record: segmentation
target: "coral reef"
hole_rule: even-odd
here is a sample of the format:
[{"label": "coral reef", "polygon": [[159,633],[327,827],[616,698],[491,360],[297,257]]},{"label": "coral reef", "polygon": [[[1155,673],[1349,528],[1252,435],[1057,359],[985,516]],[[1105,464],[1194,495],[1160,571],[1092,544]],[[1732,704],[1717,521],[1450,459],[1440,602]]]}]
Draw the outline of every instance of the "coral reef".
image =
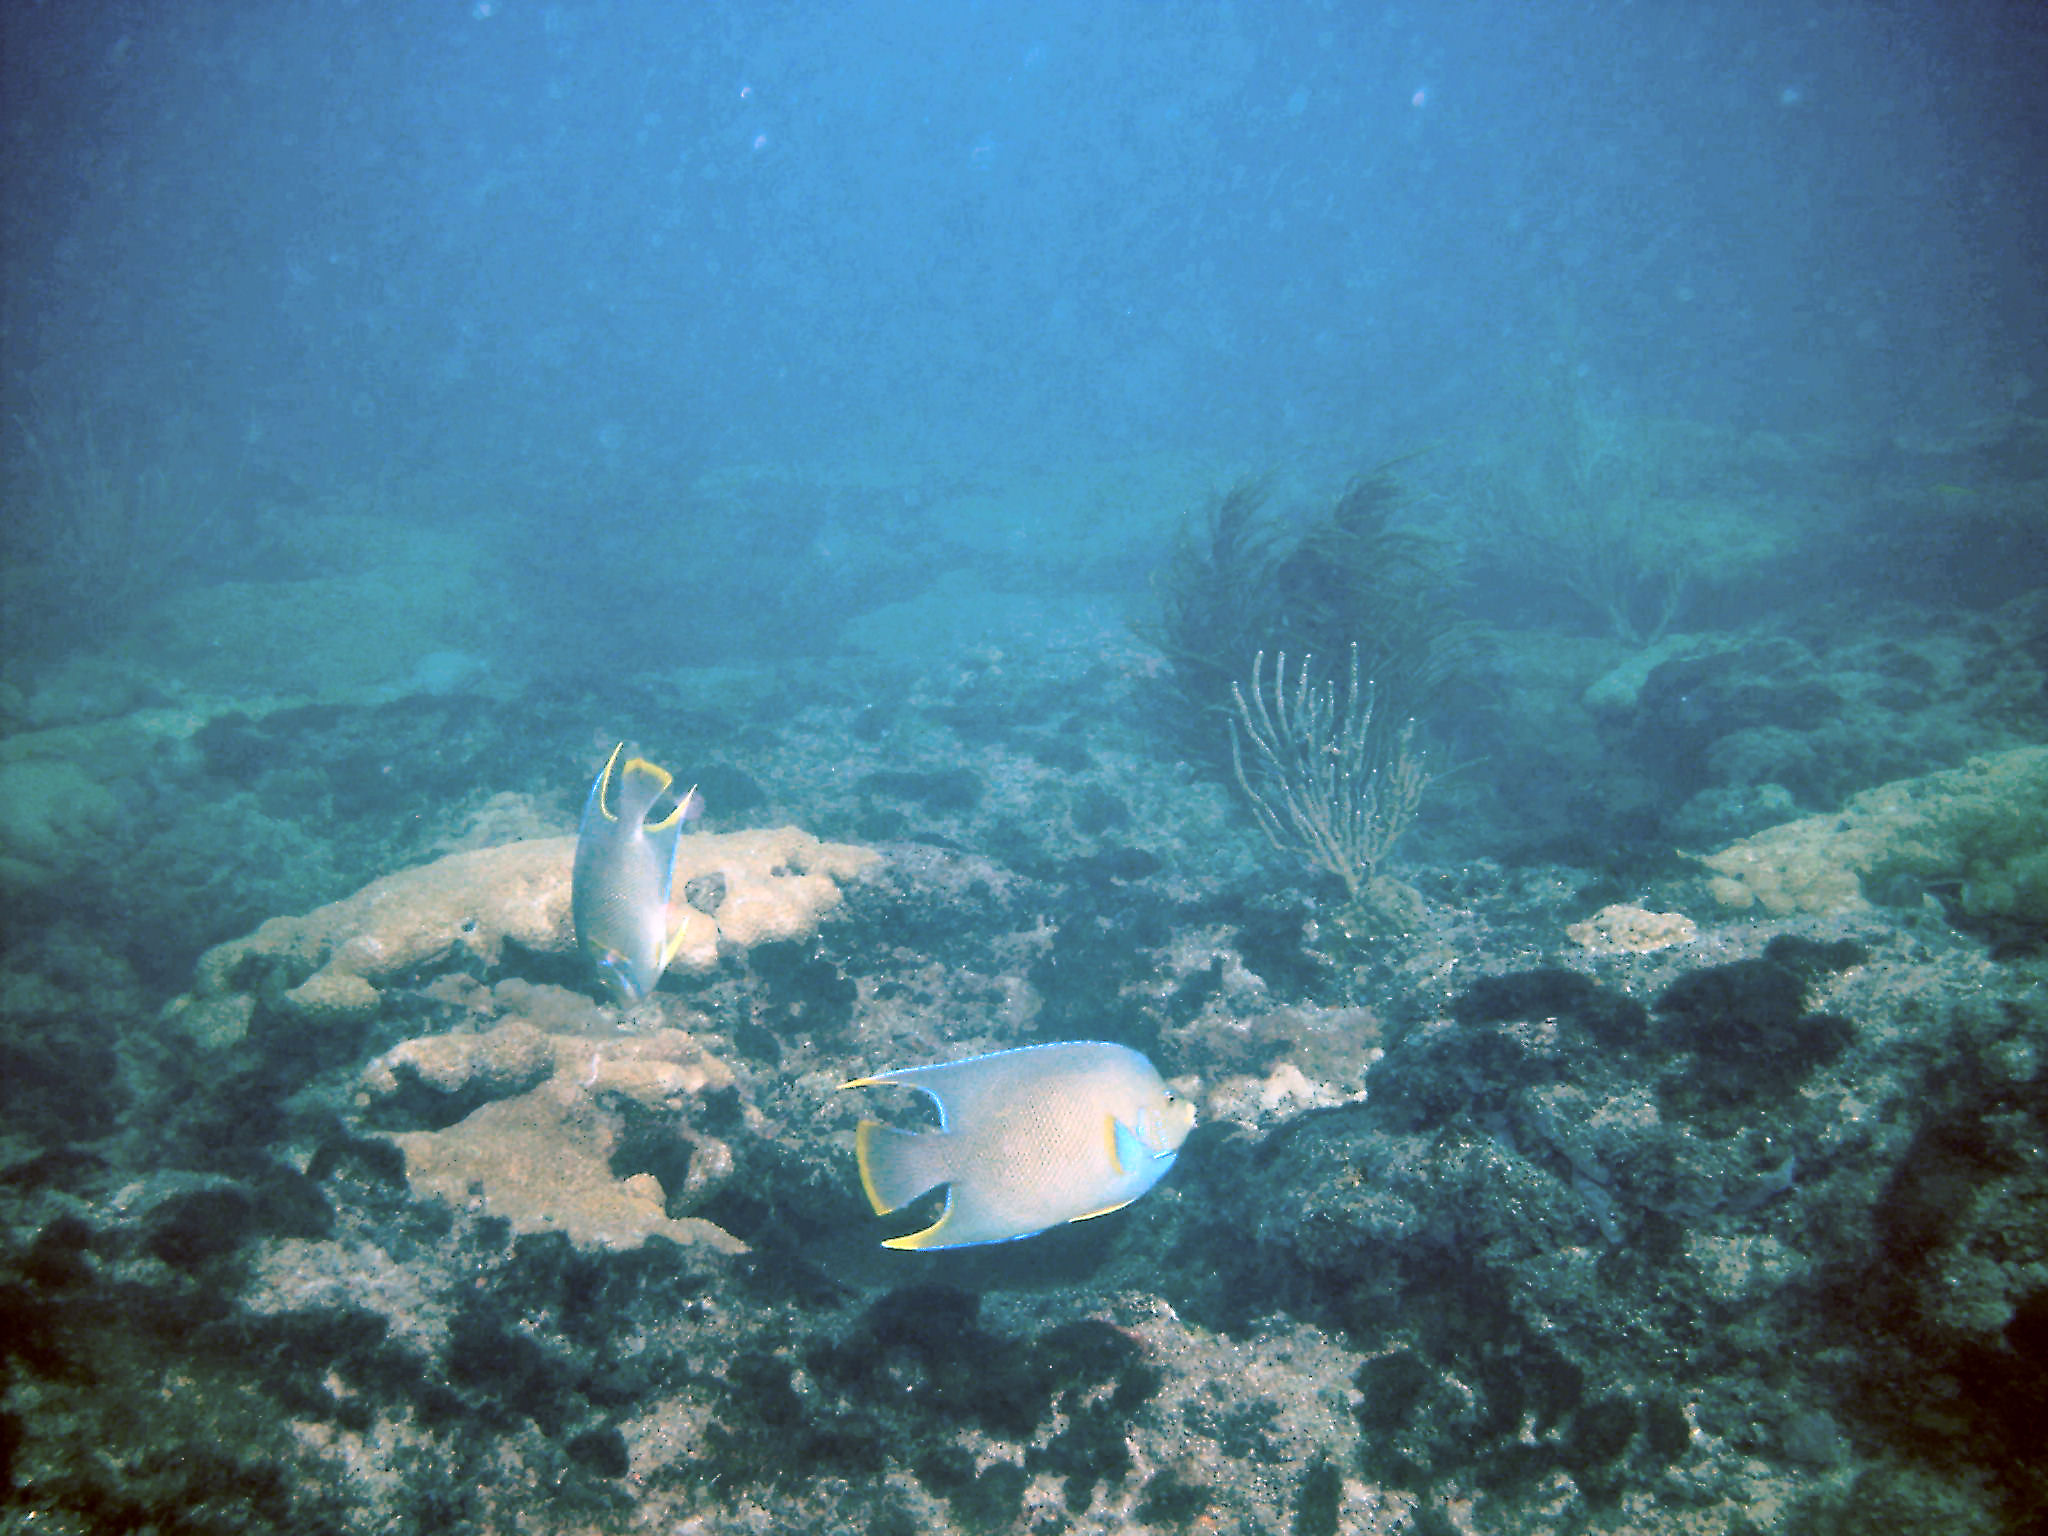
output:
[{"label": "coral reef", "polygon": [[858,846],[823,842],[793,827],[686,837],[681,844],[674,876],[689,927],[671,965],[702,971],[717,963],[721,948],[749,949],[761,944],[804,938],[838,907],[841,887],[875,864],[880,855]]},{"label": "coral reef", "polygon": [[[701,1200],[732,1174],[733,1156],[723,1141],[687,1127],[685,1116],[708,1094],[732,1089],[733,1074],[687,1033],[668,1029],[635,1036],[549,1034],[516,1016],[480,1033],[465,1031],[413,1038],[376,1058],[363,1071],[359,1101],[372,1125],[405,1107],[413,1118],[444,1119],[449,1105],[480,1104],[444,1128],[393,1132],[413,1193],[504,1220],[519,1233],[563,1232],[577,1245],[626,1250],[653,1236],[736,1254],[746,1246],[707,1220],[668,1214]],[[661,1163],[675,1189],[649,1169],[618,1174],[632,1105],[664,1118],[665,1151]]]},{"label": "coral reef", "polygon": [[1932,888],[1953,888],[1963,911],[1973,917],[2048,922],[2048,747],[2027,747],[1978,757],[1962,768],[1888,783],[1850,797],[1838,815],[1808,817],[1766,830],[1701,860],[1715,874],[1709,886],[1718,901],[1735,908],[1757,906],[1770,913],[1859,913],[1879,902],[1896,905]]},{"label": "coral reef", "polygon": [[1646,953],[1693,942],[1698,936],[1697,924],[1684,914],[1653,912],[1632,904],[1613,904],[1599,910],[1591,917],[1566,929],[1567,936],[1593,954]]},{"label": "coral reef", "polygon": [[133,687],[110,686],[104,702],[120,706],[117,713],[98,719],[72,718],[96,707],[94,683],[106,681],[81,671],[72,688],[39,690],[25,705],[33,715],[54,717],[38,729],[17,731],[0,739],[0,892],[18,896],[60,888],[104,864],[109,846],[118,846],[125,831],[123,809],[137,804],[147,776],[159,771],[166,756],[176,752],[200,721],[191,710],[136,706]]},{"label": "coral reef", "polygon": [[215,1047],[234,1043],[253,1014],[260,991],[288,1018],[313,1025],[368,1021],[378,1011],[381,984],[458,954],[486,965],[497,963],[508,940],[538,954],[570,949],[569,876],[573,839],[557,837],[450,855],[426,866],[383,877],[352,896],[300,917],[273,918],[245,938],[215,947],[200,958],[193,992],[172,1005],[173,1018],[192,1038]]},{"label": "coral reef", "polygon": [[[298,918],[277,919],[200,957],[193,991],[166,1010],[172,1030],[211,1052],[239,1044],[259,1018],[346,1039],[376,1021],[393,986],[466,1020],[465,1027],[410,1037],[373,1058],[360,1075],[354,1110],[364,1125],[391,1135],[413,1193],[508,1222],[515,1233],[562,1233],[579,1246],[626,1250],[653,1236],[730,1255],[746,1245],[689,1210],[731,1176],[731,1147],[691,1120],[710,1096],[731,1096],[732,1072],[687,1031],[665,1028],[624,1036],[588,998],[510,976],[484,994],[462,969],[502,970],[510,951],[533,957],[565,956],[572,948],[568,907],[573,839],[548,838],[450,854]],[[691,924],[675,968],[702,974],[727,956],[808,937],[841,902],[841,886],[877,861],[871,850],[823,842],[788,827],[687,837],[677,862],[677,918]],[[655,1150],[637,1127],[650,1118],[663,1123]]]},{"label": "coral reef", "polygon": [[32,632],[44,644],[115,626],[205,564],[220,531],[212,502],[219,489],[185,440],[190,422],[175,415],[156,423],[152,441],[107,436],[89,407],[62,408],[45,402],[11,423],[21,443],[9,447],[34,472],[32,489],[13,505],[3,539],[10,573],[26,564],[35,579],[8,592],[9,624]]},{"label": "coral reef", "polygon": [[1529,376],[1492,434],[1493,449],[1474,466],[1469,497],[1479,510],[1480,579],[1513,590],[1519,603],[1547,593],[1630,649],[1655,647],[1675,624],[1694,616],[1709,597],[1750,582],[1788,554],[1788,523],[1750,481],[1764,455],[1751,445],[1741,454],[1698,424],[1596,409],[1578,376],[1560,370]]},{"label": "coral reef", "polygon": [[1334,674],[1324,683],[1311,682],[1311,658],[1302,657],[1290,691],[1285,653],[1277,659],[1270,699],[1262,678],[1264,652],[1256,654],[1248,689],[1232,688],[1231,756],[1234,776],[1272,846],[1343,882],[1352,911],[1379,921],[1410,914],[1418,898],[1388,901],[1377,894],[1389,884],[1377,871],[1412,822],[1427,784],[1427,773],[1413,742],[1413,720],[1396,729],[1375,720],[1374,689],[1360,678],[1358,646],[1351,645],[1348,680]]},{"label": "coral reef", "polygon": [[[232,1043],[247,1028],[260,992],[280,1014],[309,1025],[363,1022],[375,1016],[383,984],[459,955],[487,967],[498,964],[508,944],[533,954],[562,954],[574,947],[568,908],[573,839],[555,837],[451,854],[427,865],[381,878],[354,895],[300,917],[271,919],[246,938],[217,946],[200,958],[193,991],[171,1006],[175,1021],[192,1037],[214,1047]],[[821,841],[792,827],[686,837],[677,858],[675,919],[689,928],[673,966],[699,972],[717,964],[721,951],[805,936],[839,904],[841,884],[876,862],[871,850]]]},{"label": "coral reef", "polygon": [[[1333,926],[1359,942],[1408,931],[1420,921],[1421,896],[1378,868],[1415,818],[1428,779],[1416,721],[1475,654],[1474,632],[1455,611],[1456,569],[1448,544],[1402,519],[1404,493],[1386,469],[1359,478],[1304,527],[1292,531],[1265,513],[1266,484],[1242,481],[1197,524],[1186,524],[1156,584],[1161,611],[1150,632],[1166,654],[1182,732],[1198,758],[1212,758],[1221,744],[1210,723],[1214,712],[1228,711],[1229,771],[1274,850],[1292,856],[1312,877],[1334,876],[1348,898]],[[1277,653],[1270,693],[1263,676],[1268,652]]]},{"label": "coral reef", "polygon": [[1356,648],[1360,667],[1386,717],[1400,722],[1422,714],[1451,677],[1473,659],[1474,635],[1455,610],[1456,566],[1448,544],[1401,518],[1407,500],[1399,482],[1386,469],[1359,477],[1299,529],[1267,510],[1268,483],[1242,481],[1198,519],[1188,521],[1156,582],[1160,613],[1146,631],[1168,658],[1170,683],[1205,756],[1219,750],[1207,716],[1223,708],[1260,651],[1338,658]]},{"label": "coral reef", "polygon": [[[522,681],[407,647],[387,689],[204,708],[163,676],[7,666],[5,763],[73,762],[121,811],[15,909],[0,972],[0,1499],[17,1525],[68,1532],[671,1530],[713,1535],[1247,1530],[1313,1536],[1720,1536],[2033,1531],[2048,1509],[2038,1438],[2048,1387],[2048,929],[2028,919],[2037,819],[2041,682],[2048,634],[2038,602],[1969,614],[1836,610],[1674,643],[1583,698],[1622,655],[1612,636],[1515,636],[1485,707],[1439,713],[1447,771],[1400,851],[1417,895],[1399,942],[1350,943],[1337,881],[1278,880],[1214,762],[1162,749],[1155,700],[1168,658],[1099,629],[948,651],[917,634],[898,651],[751,667],[649,667],[636,632],[603,681]],[[880,1250],[851,1157],[855,1073],[1074,1037],[1143,1048],[1204,1111],[1169,1180],[1132,1208],[1020,1243],[930,1256]],[[784,831],[693,837],[676,894],[690,955],[630,1014],[600,1005],[567,936],[564,760],[592,750],[596,727],[689,742],[714,812],[888,845],[886,857]],[[1891,779],[1894,798],[1825,818],[1799,857],[1851,874],[1846,910],[1720,908],[1674,843],[1709,849]],[[839,539],[870,510],[916,516],[893,489],[804,524]],[[737,485],[721,525],[775,563]],[[641,565],[639,597],[673,592],[672,571]],[[534,623],[535,655],[569,632]]]},{"label": "coral reef", "polygon": [[0,763],[0,892],[16,897],[59,881],[94,856],[96,845],[115,824],[120,808],[113,794],[72,762],[43,759]]}]

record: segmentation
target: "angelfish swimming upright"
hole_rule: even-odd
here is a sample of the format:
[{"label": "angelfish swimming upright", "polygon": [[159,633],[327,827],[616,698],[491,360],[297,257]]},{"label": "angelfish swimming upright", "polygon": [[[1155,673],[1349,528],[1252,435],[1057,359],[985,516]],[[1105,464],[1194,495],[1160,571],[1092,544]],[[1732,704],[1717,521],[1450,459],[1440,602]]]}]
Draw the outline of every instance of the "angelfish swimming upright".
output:
[{"label": "angelfish swimming upright", "polygon": [[669,903],[678,842],[682,827],[702,812],[703,800],[693,787],[668,815],[650,825],[646,816],[673,785],[673,776],[638,756],[622,762],[624,743],[618,744],[593,783],[580,824],[572,877],[572,911],[578,946],[592,964],[612,1001],[625,1008],[650,996],[674,954],[682,933],[669,927]]},{"label": "angelfish swimming upright", "polygon": [[894,1070],[852,1080],[844,1088],[897,1085],[918,1089],[937,1102],[940,1130],[912,1133],[863,1119],[857,1128],[856,1149],[862,1185],[877,1214],[895,1212],[941,1184],[948,1190],[943,1215],[923,1230],[884,1241],[891,1248],[926,1250],[1007,1241],[1117,1210],[1151,1189],[1172,1166],[1194,1123],[1194,1105],[1168,1087],[1144,1055],[1116,1043],[1082,1041],[1015,1048],[944,1064]]}]

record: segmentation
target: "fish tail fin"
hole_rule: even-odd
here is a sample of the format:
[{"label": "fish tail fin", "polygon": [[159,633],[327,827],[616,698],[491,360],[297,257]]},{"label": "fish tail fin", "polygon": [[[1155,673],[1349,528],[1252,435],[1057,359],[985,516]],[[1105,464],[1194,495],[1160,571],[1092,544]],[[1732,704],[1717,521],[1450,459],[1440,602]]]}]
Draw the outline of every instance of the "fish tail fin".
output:
[{"label": "fish tail fin", "polygon": [[863,1188],[876,1214],[888,1214],[904,1206],[952,1177],[947,1162],[947,1139],[943,1133],[917,1133],[896,1129],[872,1120],[861,1120],[856,1135],[857,1160]]},{"label": "fish tail fin", "polygon": [[619,771],[620,784],[616,817],[637,824],[642,823],[647,813],[673,783],[673,775],[645,758],[634,757],[628,759]]}]

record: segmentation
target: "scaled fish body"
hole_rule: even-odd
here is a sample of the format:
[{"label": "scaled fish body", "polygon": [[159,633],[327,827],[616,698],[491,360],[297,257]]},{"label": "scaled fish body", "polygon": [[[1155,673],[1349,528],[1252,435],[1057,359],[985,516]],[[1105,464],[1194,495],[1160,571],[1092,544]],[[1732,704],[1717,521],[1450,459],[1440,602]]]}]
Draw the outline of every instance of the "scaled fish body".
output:
[{"label": "scaled fish body", "polygon": [[1144,1194],[1169,1171],[1194,1122],[1194,1106],[1171,1091],[1145,1056],[1118,1044],[1071,1042],[1007,1050],[947,1064],[896,1070],[853,1080],[842,1087],[894,1084],[917,1088],[937,1102],[942,1126],[937,1132],[910,1133],[864,1119],[856,1132],[862,1185],[878,1215],[897,1210],[942,1183],[949,1187],[944,1214],[930,1228],[886,1241],[885,1246],[921,1250],[1006,1241],[1116,1210]]},{"label": "scaled fish body", "polygon": [[572,912],[579,949],[591,962],[612,1001],[625,1008],[650,996],[680,943],[680,930],[670,931],[668,911],[678,841],[683,825],[699,813],[703,801],[693,788],[664,819],[649,825],[646,815],[674,783],[670,773],[637,756],[621,764],[624,743],[618,745],[591,787],[579,830],[572,875]]}]

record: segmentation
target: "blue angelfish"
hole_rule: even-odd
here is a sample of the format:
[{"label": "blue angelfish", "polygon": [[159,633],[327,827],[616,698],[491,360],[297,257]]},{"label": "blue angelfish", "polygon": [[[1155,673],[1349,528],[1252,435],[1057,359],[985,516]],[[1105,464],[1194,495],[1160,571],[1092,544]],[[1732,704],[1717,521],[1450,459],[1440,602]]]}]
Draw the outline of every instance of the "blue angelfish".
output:
[{"label": "blue angelfish", "polygon": [[1068,1042],[1001,1051],[946,1064],[896,1070],[851,1080],[843,1088],[898,1084],[917,1089],[936,1101],[942,1125],[934,1132],[908,1132],[863,1119],[855,1142],[862,1185],[877,1214],[890,1214],[943,1183],[947,1188],[944,1213],[922,1231],[886,1240],[887,1247],[921,1250],[1008,1241],[1119,1209],[1145,1193],[1169,1171],[1194,1122],[1194,1105],[1168,1088],[1146,1056],[1124,1046],[1101,1042]]},{"label": "blue angelfish", "polygon": [[652,993],[681,941],[681,929],[670,927],[669,908],[678,842],[683,826],[702,811],[702,798],[693,787],[661,821],[647,822],[649,813],[674,784],[671,774],[638,756],[621,762],[625,744],[619,743],[592,785],[579,829],[572,875],[572,911],[578,947],[594,967],[610,999],[621,1007],[637,1004]]}]

